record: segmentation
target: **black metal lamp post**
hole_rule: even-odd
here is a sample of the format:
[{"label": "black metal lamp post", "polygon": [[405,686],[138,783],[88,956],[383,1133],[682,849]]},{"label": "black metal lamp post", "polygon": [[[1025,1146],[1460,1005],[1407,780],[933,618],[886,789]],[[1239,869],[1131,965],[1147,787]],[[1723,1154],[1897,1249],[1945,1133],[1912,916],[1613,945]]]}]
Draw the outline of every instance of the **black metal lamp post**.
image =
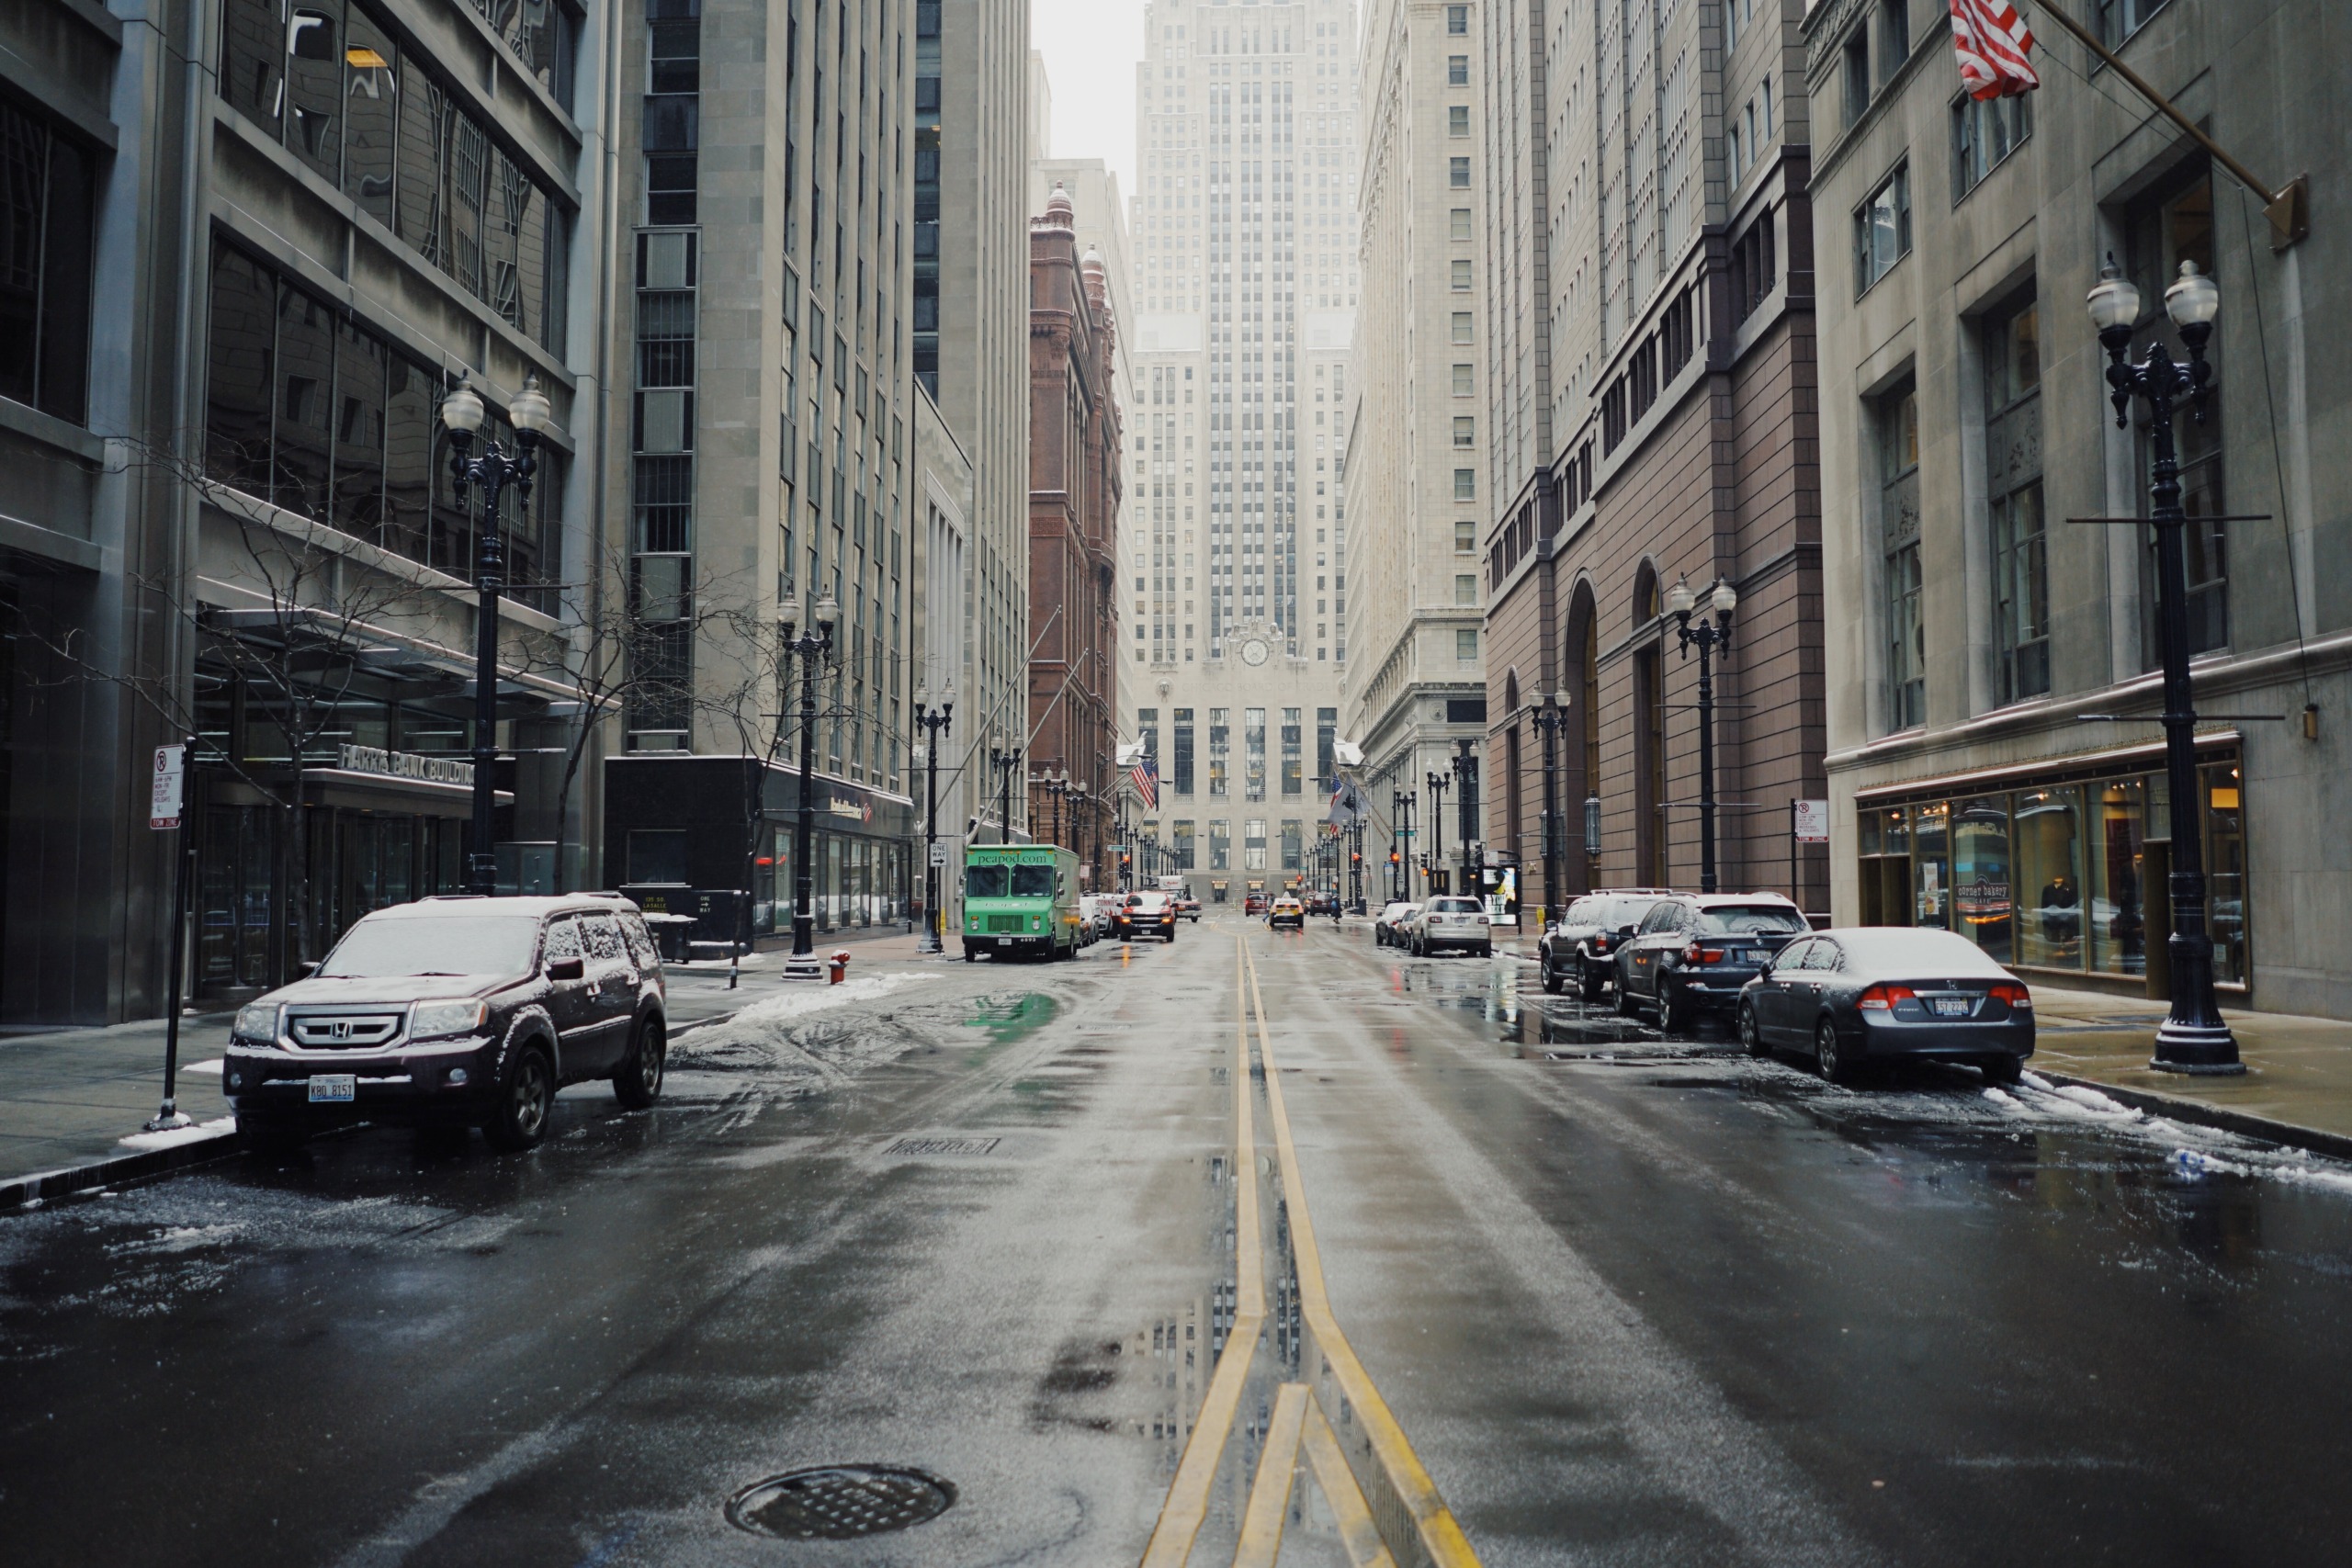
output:
[{"label": "black metal lamp post", "polygon": [[792,606],[786,605],[780,626],[783,653],[798,660],[801,675],[799,726],[798,786],[794,839],[794,903],[789,975],[798,961],[813,960],[813,834],[815,816],[813,780],[816,769],[817,681],[819,671],[830,660],[839,605],[828,595],[814,605],[812,628],[797,632]]},{"label": "black metal lamp post", "polygon": [[2244,1073],[2234,1036],[2221,1016],[2215,997],[2202,847],[2203,807],[2196,766],[2186,572],[2186,525],[2173,422],[2174,403],[2186,397],[2196,423],[2204,423],[2212,370],[2203,353],[2220,307],[2219,288],[2191,262],[2182,262],[2177,280],[2165,293],[2165,307],[2189,354],[2188,364],[2177,363],[2162,344],[2152,344],[2139,366],[2129,362],[2131,341],[2141,314],[2142,296],[2110,257],[2086,303],[2110,361],[2106,372],[2119,428],[2127,427],[2134,397],[2148,405],[2153,460],[2150,522],[2155,528],[2166,756],[2172,838],[2169,887],[2173,927],[2168,942],[2172,996],[2169,1015],[2157,1032],[2152,1067],[2191,1074]]},{"label": "black metal lamp post", "polygon": [[1478,795],[1478,761],[1475,753],[1476,742],[1465,737],[1456,740],[1457,755],[1451,761],[1456,782],[1456,795],[1463,874],[1462,894],[1479,897],[1482,892],[1478,872],[1483,862],[1477,848],[1482,838],[1476,818],[1480,805]]},{"label": "black metal lamp post", "polygon": [[1432,803],[1431,820],[1433,834],[1431,849],[1424,858],[1424,871],[1433,880],[1444,876],[1442,862],[1442,827],[1443,795],[1453,783],[1446,773],[1432,770],[1425,776],[1424,785],[1430,795]]},{"label": "black metal lamp post", "polygon": [[[1701,787],[1701,891],[1711,893],[1717,890],[1716,801],[1713,759],[1713,657],[1717,649],[1728,649],[1730,639],[1729,623],[1738,599],[1730,582],[1718,580],[1713,586],[1707,604],[1702,605],[1686,581],[1679,581],[1666,596],[1666,608],[1676,616],[1683,657],[1687,659],[1694,644],[1700,651],[1698,706]],[[1693,610],[1701,612],[1694,626]]]},{"label": "black metal lamp post", "polygon": [[954,689],[951,683],[934,712],[926,690],[917,691],[915,721],[926,733],[925,897],[926,928],[918,951],[933,955],[944,952],[944,928],[942,920],[944,885],[937,858],[938,835],[936,829],[938,765],[938,745],[951,726]]},{"label": "black metal lamp post", "polygon": [[1009,844],[1011,829],[1011,780],[1021,768],[1023,748],[1017,746],[1004,750],[991,744],[990,752],[991,766],[999,773],[1001,784],[1001,844]]},{"label": "black metal lamp post", "polygon": [[1556,775],[1558,738],[1567,716],[1567,708],[1555,693],[1547,693],[1532,717],[1542,739],[1544,784],[1542,848],[1545,921],[1556,919],[1561,907],[1558,882],[1558,850],[1562,834]]},{"label": "black metal lamp post", "polygon": [[1071,849],[1083,863],[1088,859],[1085,845],[1088,804],[1091,794],[1081,780],[1069,780],[1066,786],[1070,809]]},{"label": "black metal lamp post", "polygon": [[517,436],[512,452],[494,441],[484,441],[478,455],[469,456],[487,415],[481,398],[463,380],[443,401],[439,412],[451,443],[451,472],[462,491],[482,495],[476,550],[476,586],[479,597],[476,634],[476,697],[473,744],[473,813],[467,880],[468,891],[487,897],[496,892],[495,833],[496,710],[499,593],[503,586],[503,550],[499,524],[500,493],[510,484],[516,490],[520,508],[527,510],[540,435],[552,424],[552,407],[532,375],[509,406],[509,418]]},{"label": "black metal lamp post", "polygon": [[1602,841],[1602,803],[1598,795],[1587,795],[1584,804],[1584,826],[1585,850],[1589,863],[1588,886],[1596,888],[1600,883],[1600,863]]}]

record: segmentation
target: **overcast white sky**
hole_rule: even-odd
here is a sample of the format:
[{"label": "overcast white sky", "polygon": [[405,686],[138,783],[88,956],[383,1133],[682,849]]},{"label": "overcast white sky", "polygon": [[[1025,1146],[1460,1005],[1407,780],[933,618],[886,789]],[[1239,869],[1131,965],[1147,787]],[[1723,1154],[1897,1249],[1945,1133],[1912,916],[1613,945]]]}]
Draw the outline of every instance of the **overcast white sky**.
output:
[{"label": "overcast white sky", "polygon": [[1144,0],[1032,0],[1032,45],[1044,54],[1052,94],[1051,154],[1057,157],[1099,158],[1118,173],[1122,196],[1131,200],[1136,192],[1134,149],[1135,70],[1143,51]]}]

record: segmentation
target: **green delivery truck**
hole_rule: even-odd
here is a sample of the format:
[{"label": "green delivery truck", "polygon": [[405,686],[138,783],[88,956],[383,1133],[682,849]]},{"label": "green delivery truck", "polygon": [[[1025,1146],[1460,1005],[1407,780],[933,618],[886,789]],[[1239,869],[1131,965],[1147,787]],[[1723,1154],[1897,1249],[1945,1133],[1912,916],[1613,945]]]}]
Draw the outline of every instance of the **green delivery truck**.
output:
[{"label": "green delivery truck", "polygon": [[1076,957],[1080,946],[1080,913],[1078,857],[1069,850],[1047,844],[1022,845],[967,845],[965,853],[963,956],[969,963],[985,952],[1005,958],[1035,957],[1055,960]]}]

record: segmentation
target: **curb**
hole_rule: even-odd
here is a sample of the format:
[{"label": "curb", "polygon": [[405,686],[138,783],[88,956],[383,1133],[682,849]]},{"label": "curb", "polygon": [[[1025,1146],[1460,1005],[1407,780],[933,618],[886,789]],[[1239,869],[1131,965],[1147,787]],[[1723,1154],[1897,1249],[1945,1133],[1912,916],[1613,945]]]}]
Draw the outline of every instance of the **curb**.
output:
[{"label": "curb", "polygon": [[241,1148],[234,1129],[228,1129],[160,1150],[145,1150],[74,1166],[0,1180],[0,1213],[22,1210],[54,1197],[108,1185],[116,1181],[144,1179],[228,1157]]},{"label": "curb", "polygon": [[2152,1091],[2125,1088],[2089,1078],[2048,1070],[2028,1060],[2027,1069],[2054,1084],[2093,1089],[2135,1110],[2185,1122],[2305,1150],[2352,1162],[2352,1137]]}]

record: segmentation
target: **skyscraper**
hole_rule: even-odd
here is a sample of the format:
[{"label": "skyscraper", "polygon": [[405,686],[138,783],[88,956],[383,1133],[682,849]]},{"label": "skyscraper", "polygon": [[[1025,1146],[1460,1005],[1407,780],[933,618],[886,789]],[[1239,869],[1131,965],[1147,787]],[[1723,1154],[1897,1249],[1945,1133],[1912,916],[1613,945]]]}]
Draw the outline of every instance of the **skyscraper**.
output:
[{"label": "skyscraper", "polygon": [[[1235,874],[1260,883],[1302,868],[1301,845],[1320,818],[1345,660],[1343,408],[1356,286],[1354,5],[1349,0],[1261,6],[1213,0],[1157,0],[1146,13],[1146,55],[1138,69],[1132,284],[1139,307],[1131,345],[1136,404],[1127,414],[1127,500],[1120,549],[1124,723],[1155,754],[1166,736],[1159,807],[1142,818],[1183,870],[1198,871],[1213,897]],[[1208,820],[1209,854],[1196,853],[1202,812],[1228,809],[1227,794],[1241,797],[1241,846],[1232,846],[1234,818]],[[1228,774],[1227,751],[1237,731],[1255,753]],[[1317,741],[1309,774],[1303,739],[1311,720]],[[1195,735],[1207,738],[1206,767],[1194,768]],[[1280,765],[1266,751],[1270,732],[1283,737]]]}]

